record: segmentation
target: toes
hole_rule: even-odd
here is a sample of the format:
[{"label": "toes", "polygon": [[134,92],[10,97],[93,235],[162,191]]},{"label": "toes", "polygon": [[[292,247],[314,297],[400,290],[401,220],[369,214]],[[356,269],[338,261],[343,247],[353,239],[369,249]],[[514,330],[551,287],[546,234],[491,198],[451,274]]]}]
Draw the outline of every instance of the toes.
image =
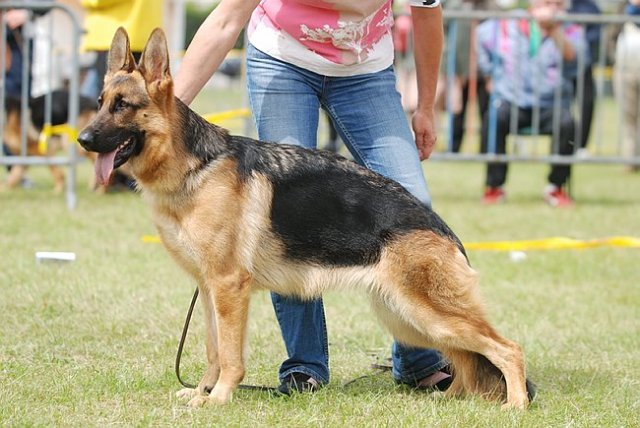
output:
[{"label": "toes", "polygon": [[221,405],[226,404],[230,402],[232,397],[232,390],[228,388],[224,388],[217,385],[212,391],[209,397],[211,401],[217,404]]},{"label": "toes", "polygon": [[191,388],[184,388],[176,392],[176,397],[180,399],[188,400],[196,396],[197,394],[197,389]]},{"label": "toes", "polygon": [[186,404],[190,407],[194,408],[198,408],[202,407],[207,404],[210,400],[210,397],[206,396],[198,395],[194,397]]},{"label": "toes", "polygon": [[506,403],[501,406],[501,410],[508,410],[506,411],[513,410],[525,410],[528,404],[526,400],[523,401],[511,402]]}]

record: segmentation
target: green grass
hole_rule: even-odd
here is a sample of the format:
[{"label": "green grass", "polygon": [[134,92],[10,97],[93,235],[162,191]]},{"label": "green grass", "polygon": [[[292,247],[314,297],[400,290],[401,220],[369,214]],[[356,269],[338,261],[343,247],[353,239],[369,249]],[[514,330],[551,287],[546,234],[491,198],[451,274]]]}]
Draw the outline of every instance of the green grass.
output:
[{"label": "green grass", "polygon": [[[449,400],[412,392],[394,385],[388,373],[377,374],[368,369],[371,362],[387,356],[390,338],[371,316],[367,302],[359,293],[326,295],[332,374],[332,384],[315,395],[280,399],[260,392],[238,391],[230,405],[191,410],[173,396],[179,388],[172,369],[180,331],[194,285],[174,264],[160,245],[143,243],[140,236],[155,233],[147,208],[136,194],[93,195],[80,184],[78,209],[68,212],[63,196],[54,196],[47,170],[34,167],[29,173],[37,188],[0,193],[0,425],[9,426],[344,426],[489,427],[504,426],[553,427],[638,426],[640,410],[640,266],[638,249],[609,248],[529,252],[526,260],[514,264],[504,252],[470,251],[470,261],[481,273],[481,285],[492,321],[503,334],[519,342],[525,349],[530,377],[540,386],[538,399],[527,412],[502,412],[497,405],[479,399]],[[572,210],[555,210],[543,205],[540,195],[548,169],[543,165],[513,164],[510,171],[507,204],[489,207],[479,205],[485,166],[478,164],[426,163],[425,168],[437,210],[465,242],[531,239],[559,236],[586,239],[620,235],[640,236],[640,175],[626,174],[620,166],[576,165],[572,189],[578,205]],[[276,385],[278,365],[286,355],[267,294],[261,291],[253,299],[250,324],[251,352],[246,383]],[[196,383],[204,366],[202,314],[197,308],[183,360],[183,377]],[[34,253],[39,250],[74,251],[78,260],[68,264],[36,264]],[[87,182],[92,168],[84,163],[79,172],[81,184]],[[345,387],[346,382],[364,375],[370,375]]]},{"label": "green grass", "polygon": [[[481,285],[493,323],[505,335],[521,343],[526,353],[529,375],[539,386],[539,397],[527,412],[502,412],[497,405],[478,399],[446,400],[396,387],[388,374],[372,372],[369,364],[387,356],[391,338],[374,319],[362,294],[329,294],[325,297],[330,343],[332,383],[315,395],[279,399],[260,392],[237,391],[230,406],[191,410],[173,396],[179,387],[172,369],[182,323],[195,285],[170,259],[161,245],[142,243],[141,236],[155,234],[148,209],[135,193],[95,195],[85,190],[92,168],[85,163],[79,167],[79,203],[76,211],[68,211],[63,197],[53,195],[51,179],[45,168],[32,168],[29,173],[37,188],[0,193],[0,426],[312,426],[547,427],[639,426],[640,407],[640,302],[638,249],[608,248],[528,252],[526,260],[514,264],[504,252],[469,251],[470,262],[481,274]],[[464,242],[535,239],[559,236],[586,239],[623,235],[640,237],[640,175],[627,174],[620,166],[576,165],[571,189],[578,203],[573,210],[555,210],[543,205],[540,196],[548,170],[547,165],[512,164],[510,171],[507,204],[485,208],[479,204],[484,174],[483,164],[425,163],[435,207]],[[245,384],[277,385],[277,368],[286,355],[267,293],[255,294],[250,317],[251,352]],[[197,382],[204,367],[202,314],[197,307],[182,363],[182,373],[188,382]],[[242,107],[241,85],[231,85],[196,99],[193,107],[204,114]],[[75,251],[78,260],[69,264],[36,264],[34,253],[41,250]],[[238,133],[244,129],[243,119],[234,119],[221,124]]]}]

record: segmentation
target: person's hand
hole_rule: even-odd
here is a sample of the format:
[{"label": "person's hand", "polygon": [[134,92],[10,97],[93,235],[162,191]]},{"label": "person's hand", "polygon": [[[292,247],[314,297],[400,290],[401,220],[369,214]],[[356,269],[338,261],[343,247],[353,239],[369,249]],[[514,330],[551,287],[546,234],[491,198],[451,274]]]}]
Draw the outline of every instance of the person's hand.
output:
[{"label": "person's hand", "polygon": [[17,28],[24,24],[28,20],[29,14],[26,9],[12,9],[7,11],[4,18],[8,28],[12,30]]},{"label": "person's hand", "polygon": [[424,110],[418,109],[414,114],[412,118],[412,125],[415,135],[416,146],[421,160],[428,159],[434,149],[437,139],[436,115],[434,109]]},{"label": "person's hand", "polygon": [[487,93],[491,93],[493,89],[493,83],[491,78],[489,77],[485,77],[485,89]]}]

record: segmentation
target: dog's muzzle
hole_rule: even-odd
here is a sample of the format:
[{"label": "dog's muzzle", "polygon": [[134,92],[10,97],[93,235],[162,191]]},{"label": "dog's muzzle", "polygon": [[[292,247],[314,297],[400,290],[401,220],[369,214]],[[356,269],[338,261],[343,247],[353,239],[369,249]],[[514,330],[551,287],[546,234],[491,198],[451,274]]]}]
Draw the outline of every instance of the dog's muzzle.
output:
[{"label": "dog's muzzle", "polygon": [[80,145],[85,149],[91,152],[91,148],[95,141],[95,134],[87,130],[83,130],[79,135],[77,139]]}]

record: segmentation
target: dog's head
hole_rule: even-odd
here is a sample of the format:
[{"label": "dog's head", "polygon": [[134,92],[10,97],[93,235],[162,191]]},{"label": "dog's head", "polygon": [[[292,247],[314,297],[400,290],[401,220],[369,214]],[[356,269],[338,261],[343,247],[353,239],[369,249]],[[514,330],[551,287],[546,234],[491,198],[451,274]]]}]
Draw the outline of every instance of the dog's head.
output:
[{"label": "dog's head", "polygon": [[109,53],[107,72],[104,81],[104,88],[98,100],[99,109],[94,119],[83,129],[78,138],[79,143],[88,151],[97,152],[98,156],[95,166],[96,177],[100,183],[107,183],[112,170],[137,157],[145,150],[146,143],[155,135],[166,133],[162,120],[155,120],[160,116],[166,115],[174,103],[173,88],[169,65],[169,57],[166,39],[162,29],[154,29],[143,51],[139,64],[136,64],[131,52],[128,34],[122,27],[116,31]]}]

